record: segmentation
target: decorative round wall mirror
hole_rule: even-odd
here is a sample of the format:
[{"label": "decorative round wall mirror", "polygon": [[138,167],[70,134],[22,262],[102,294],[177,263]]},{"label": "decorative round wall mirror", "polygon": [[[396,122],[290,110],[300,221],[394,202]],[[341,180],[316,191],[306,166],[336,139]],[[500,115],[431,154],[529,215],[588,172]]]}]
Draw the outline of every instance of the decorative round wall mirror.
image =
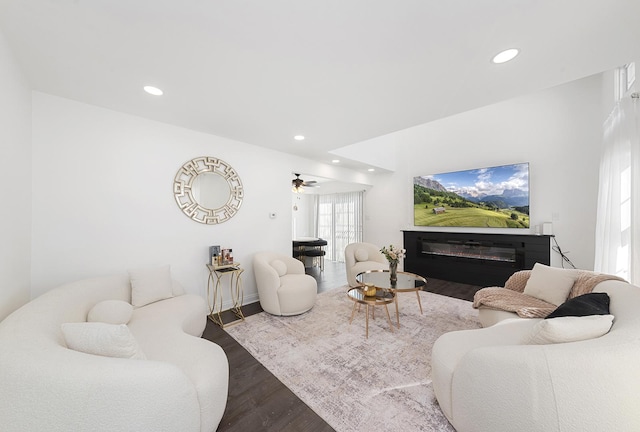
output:
[{"label": "decorative round wall mirror", "polygon": [[218,224],[226,221],[237,213],[242,203],[243,189],[239,176],[231,166],[222,160],[212,157],[199,157],[186,162],[179,170],[174,178],[173,189],[175,199],[178,205],[185,215],[197,222],[205,224]]}]

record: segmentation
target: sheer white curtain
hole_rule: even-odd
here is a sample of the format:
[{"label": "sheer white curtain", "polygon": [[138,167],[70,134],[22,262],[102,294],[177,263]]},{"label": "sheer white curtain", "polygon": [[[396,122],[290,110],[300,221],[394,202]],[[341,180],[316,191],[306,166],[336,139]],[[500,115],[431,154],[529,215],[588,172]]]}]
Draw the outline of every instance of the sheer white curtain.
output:
[{"label": "sheer white curtain", "polygon": [[344,262],[344,249],[349,243],[362,241],[363,222],[364,192],[351,192],[326,195],[316,195],[314,202],[315,224],[315,235],[326,240],[328,244],[326,248],[326,259],[340,262]]},{"label": "sheer white curtain", "polygon": [[638,127],[638,100],[627,97],[620,100],[604,124],[604,144],[601,158],[596,229],[596,242],[595,271],[618,275],[635,284],[640,283],[640,227],[633,226],[640,216],[640,139]]}]

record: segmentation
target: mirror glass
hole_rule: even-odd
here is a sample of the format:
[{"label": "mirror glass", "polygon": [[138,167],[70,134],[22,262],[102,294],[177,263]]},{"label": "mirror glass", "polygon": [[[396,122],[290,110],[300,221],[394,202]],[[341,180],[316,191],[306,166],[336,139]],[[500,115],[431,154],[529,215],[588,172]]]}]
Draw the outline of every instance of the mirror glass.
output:
[{"label": "mirror glass", "polygon": [[212,209],[216,209],[224,206],[229,199],[231,191],[227,182],[223,177],[216,173],[210,172],[202,172],[195,179],[192,186],[193,196],[197,203],[206,208]]},{"label": "mirror glass", "polygon": [[196,222],[207,224],[218,224],[226,221],[237,213],[242,203],[243,189],[239,176],[231,166],[222,160],[212,157],[199,157],[191,160],[182,165],[174,179],[173,190],[175,200],[182,212]]}]

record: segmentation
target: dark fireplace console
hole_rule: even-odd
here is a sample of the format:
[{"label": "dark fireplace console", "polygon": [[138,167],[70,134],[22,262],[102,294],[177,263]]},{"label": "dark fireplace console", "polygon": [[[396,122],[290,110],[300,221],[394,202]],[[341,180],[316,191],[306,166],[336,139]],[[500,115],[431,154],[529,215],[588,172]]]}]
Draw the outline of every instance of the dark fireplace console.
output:
[{"label": "dark fireplace console", "polygon": [[404,262],[405,271],[432,278],[481,286],[503,286],[505,282],[514,272],[525,269],[531,269],[536,262],[549,265],[551,251],[550,236],[546,235],[484,234],[448,232],[404,231],[404,247],[407,252]]}]

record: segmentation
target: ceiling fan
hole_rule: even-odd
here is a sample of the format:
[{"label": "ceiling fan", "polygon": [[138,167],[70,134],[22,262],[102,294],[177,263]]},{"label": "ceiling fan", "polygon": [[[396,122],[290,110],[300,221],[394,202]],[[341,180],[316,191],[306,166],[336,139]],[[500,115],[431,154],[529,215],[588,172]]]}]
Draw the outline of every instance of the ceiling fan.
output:
[{"label": "ceiling fan", "polygon": [[292,180],[292,191],[295,193],[301,193],[305,192],[303,186],[308,187],[316,187],[316,185],[317,181],[313,180],[309,181],[304,181],[304,180],[300,178],[300,174],[296,173],[294,173],[296,177],[296,178]]}]

